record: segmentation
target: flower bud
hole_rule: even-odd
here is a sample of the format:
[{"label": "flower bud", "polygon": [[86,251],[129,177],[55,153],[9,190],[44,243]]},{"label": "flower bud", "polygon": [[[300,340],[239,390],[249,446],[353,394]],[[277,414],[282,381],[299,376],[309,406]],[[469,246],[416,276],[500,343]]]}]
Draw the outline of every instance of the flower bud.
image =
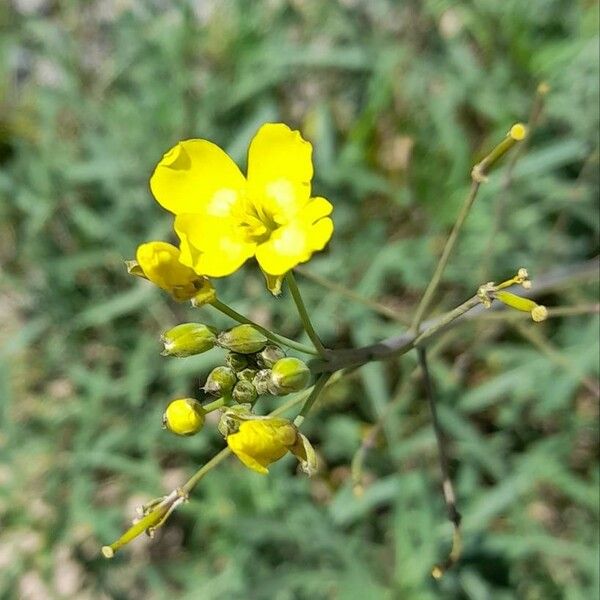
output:
[{"label": "flower bud", "polygon": [[236,373],[231,368],[223,366],[219,366],[212,370],[207,378],[203,389],[207,393],[217,396],[221,396],[230,392],[237,381]]},{"label": "flower bud", "polygon": [[230,368],[236,372],[238,372],[244,369],[248,366],[248,359],[245,355],[232,352],[229,352],[225,358],[226,365]]},{"label": "flower bud", "polygon": [[163,425],[172,432],[178,435],[187,436],[195,434],[203,427],[205,418],[205,413],[200,404],[197,400],[190,398],[175,399],[168,405],[163,417]]},{"label": "flower bud", "polygon": [[263,368],[270,368],[280,359],[285,357],[285,353],[279,346],[272,344],[268,344],[261,352],[256,355],[256,360],[258,365]]},{"label": "flower bud", "polygon": [[238,432],[241,422],[251,415],[251,404],[241,404],[239,405],[229,406],[221,415],[217,428],[220,433],[226,438],[233,433]]},{"label": "flower bud", "polygon": [[249,381],[241,379],[237,382],[233,388],[232,392],[232,396],[233,400],[240,404],[251,403],[255,402],[258,396],[257,391],[253,384]]},{"label": "flower bud", "polygon": [[269,389],[268,389],[271,378],[271,369],[260,369],[256,374],[253,380],[253,384],[259,396],[268,393]]},{"label": "flower bud", "polygon": [[244,380],[250,382],[252,382],[254,378],[258,371],[257,369],[249,368],[245,368],[237,373],[238,380]]},{"label": "flower bud", "polygon": [[251,354],[261,351],[265,346],[268,340],[265,336],[251,325],[247,324],[243,324],[221,333],[218,337],[217,342],[219,345],[234,352],[244,354]]},{"label": "flower bud", "polygon": [[299,359],[292,357],[287,357],[281,359],[274,364],[271,373],[271,377],[268,386],[269,392],[274,395],[284,395],[304,389],[307,385],[310,379],[311,374],[309,369],[305,363]]},{"label": "flower bud", "polygon": [[179,357],[185,357],[202,353],[211,349],[216,342],[215,330],[201,323],[183,323],[172,328],[164,333],[161,338],[164,345],[164,349],[161,354]]}]

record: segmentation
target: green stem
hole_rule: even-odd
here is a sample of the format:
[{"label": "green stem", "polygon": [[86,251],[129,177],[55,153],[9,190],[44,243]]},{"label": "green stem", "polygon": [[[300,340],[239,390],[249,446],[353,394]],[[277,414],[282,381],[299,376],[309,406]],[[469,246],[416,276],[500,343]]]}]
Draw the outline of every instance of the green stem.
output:
[{"label": "green stem", "polygon": [[326,356],[327,352],[313,326],[302,298],[294,276],[292,271],[289,271],[286,276],[287,283],[300,316],[304,329],[314,345],[318,352],[322,357]]},{"label": "green stem", "polygon": [[435,271],[417,308],[411,329],[416,332],[418,331],[425,313],[428,308],[440,282],[459,233],[475,201],[481,183],[473,179],[469,193],[462,206],[456,221],[447,240]]},{"label": "green stem", "polygon": [[228,399],[224,397],[221,397],[207,404],[202,406],[205,413],[209,413],[214,411],[227,405],[228,403]]},{"label": "green stem", "polygon": [[283,345],[303,353],[318,356],[319,354],[310,347],[280,335],[272,332],[264,327],[251,320],[217,299],[209,303],[216,309],[238,322],[244,324],[249,324],[259,331],[274,343]]},{"label": "green stem", "polygon": [[300,427],[306,416],[311,409],[323,389],[332,375],[331,373],[323,373],[316,382],[310,394],[306,400],[300,412],[294,421],[294,426]]},{"label": "green stem", "polygon": [[410,325],[410,320],[405,316],[399,313],[395,310],[375,300],[365,297],[343,285],[339,284],[317,274],[303,267],[296,267],[297,272],[321,286],[348,298],[359,304],[361,304],[390,319],[401,323],[405,325]]},{"label": "green stem", "polygon": [[434,273],[418,306],[410,329],[418,334],[420,325],[438,287],[461,229],[476,199],[481,184],[487,180],[487,173],[515,144],[526,138],[526,128],[521,124],[516,124],[511,129],[508,134],[492,151],[473,167],[471,174],[472,181],[470,189],[443,249],[442,253]]}]

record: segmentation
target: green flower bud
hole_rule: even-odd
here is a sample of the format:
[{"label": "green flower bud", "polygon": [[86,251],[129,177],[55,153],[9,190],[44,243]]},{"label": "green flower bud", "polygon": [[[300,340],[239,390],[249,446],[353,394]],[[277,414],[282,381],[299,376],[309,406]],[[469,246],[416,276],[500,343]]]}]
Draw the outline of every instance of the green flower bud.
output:
[{"label": "green flower bud", "polygon": [[253,384],[259,396],[268,393],[269,384],[271,380],[271,369],[262,369],[257,372],[253,380]]},{"label": "green flower bud", "polygon": [[284,395],[304,389],[309,382],[311,375],[310,371],[306,364],[299,359],[292,357],[287,357],[281,359],[274,364],[271,373],[271,377],[268,386],[269,392],[274,395]]},{"label": "green flower bud", "polygon": [[207,393],[217,396],[221,396],[229,393],[237,381],[236,373],[231,368],[224,366],[219,366],[212,370],[207,378],[203,389]]},{"label": "green flower bud", "polygon": [[272,344],[268,344],[262,351],[256,355],[256,360],[258,365],[263,368],[270,368],[279,360],[285,357],[285,352],[279,346]]},{"label": "green flower bud", "polygon": [[236,372],[238,372],[244,369],[248,366],[248,359],[245,355],[232,352],[229,352],[225,358],[226,365],[232,369]]},{"label": "green flower bud", "polygon": [[238,380],[244,380],[250,382],[252,382],[254,378],[258,371],[259,370],[251,368],[247,368],[237,373]]},{"label": "green flower bud", "polygon": [[200,323],[183,323],[172,328],[164,333],[161,337],[165,349],[160,354],[178,357],[185,357],[193,355],[200,354],[209,350],[216,344],[216,337],[215,332],[212,328]]},{"label": "green flower bud", "polygon": [[236,353],[247,354],[255,353],[261,351],[265,346],[268,341],[266,337],[251,325],[243,324],[221,333],[217,339],[217,343],[221,346]]},{"label": "green flower bud", "polygon": [[239,380],[235,385],[232,391],[232,396],[233,400],[240,404],[252,403],[256,400],[258,395],[256,389],[253,384],[249,381],[245,380]]}]

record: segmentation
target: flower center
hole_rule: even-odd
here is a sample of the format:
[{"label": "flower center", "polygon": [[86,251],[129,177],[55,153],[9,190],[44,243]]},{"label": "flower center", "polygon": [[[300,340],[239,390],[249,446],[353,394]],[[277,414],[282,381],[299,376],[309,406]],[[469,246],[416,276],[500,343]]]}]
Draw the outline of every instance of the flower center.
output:
[{"label": "flower center", "polygon": [[243,204],[243,208],[239,218],[239,222],[242,229],[245,240],[248,242],[259,244],[266,242],[270,237],[274,231],[280,227],[271,213],[262,206],[260,202],[256,202],[248,198]]}]

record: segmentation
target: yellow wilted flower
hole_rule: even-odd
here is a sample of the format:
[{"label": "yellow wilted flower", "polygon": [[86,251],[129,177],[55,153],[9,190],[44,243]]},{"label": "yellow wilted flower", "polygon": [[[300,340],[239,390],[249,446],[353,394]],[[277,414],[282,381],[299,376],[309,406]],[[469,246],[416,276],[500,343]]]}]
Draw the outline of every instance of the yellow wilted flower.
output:
[{"label": "yellow wilted flower", "polygon": [[137,249],[135,261],[127,261],[128,272],[134,275],[145,278],[167,292],[177,301],[184,301],[194,299],[195,303],[199,305],[210,302],[216,298],[215,290],[209,280],[205,277],[200,276],[191,269],[180,262],[180,250],[171,244],[159,240],[142,244]]},{"label": "yellow wilted flower", "polygon": [[299,133],[280,123],[268,123],[260,128],[250,144],[248,159],[248,177],[244,177],[237,166],[223,150],[207,140],[193,139],[180,142],[166,153],[155,169],[150,181],[151,190],[159,203],[175,215],[175,230],[180,238],[181,262],[200,275],[219,277],[228,275],[239,269],[246,260],[255,255],[267,279],[269,289],[277,293],[283,275],[295,266],[310,259],[313,252],[323,249],[333,233],[333,222],[329,217],[333,206],[323,197],[311,197],[312,161],[312,146]]},{"label": "yellow wilted flower", "polygon": [[230,448],[245,466],[261,474],[267,474],[269,465],[283,457],[289,450],[301,461],[303,469],[310,475],[316,470],[316,456],[309,442],[298,430],[294,425],[285,419],[277,418],[259,418],[241,421],[238,431],[227,436],[227,442]]}]

